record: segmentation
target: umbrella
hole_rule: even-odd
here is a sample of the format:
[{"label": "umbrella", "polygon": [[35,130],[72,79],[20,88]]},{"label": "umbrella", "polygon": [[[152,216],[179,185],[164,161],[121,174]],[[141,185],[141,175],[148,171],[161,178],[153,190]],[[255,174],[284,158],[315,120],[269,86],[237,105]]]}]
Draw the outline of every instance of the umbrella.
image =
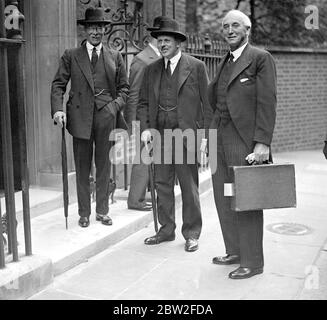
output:
[{"label": "umbrella", "polygon": [[67,160],[66,142],[65,137],[65,125],[63,122],[62,133],[62,148],[61,152],[62,158],[62,170],[63,190],[63,196],[64,210],[64,214],[66,221],[66,229],[68,229],[68,207],[69,203],[68,188],[68,179]]}]

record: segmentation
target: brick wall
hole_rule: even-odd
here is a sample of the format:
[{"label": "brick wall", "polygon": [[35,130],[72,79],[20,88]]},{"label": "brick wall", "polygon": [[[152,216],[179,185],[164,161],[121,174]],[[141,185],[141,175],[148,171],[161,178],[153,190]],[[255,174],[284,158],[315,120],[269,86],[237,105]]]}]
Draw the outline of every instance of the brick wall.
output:
[{"label": "brick wall", "polygon": [[327,124],[327,51],[317,51],[296,49],[291,51],[286,49],[274,48],[268,50],[272,53],[276,62],[278,79],[278,97],[277,118],[272,147],[275,152],[282,151],[286,151],[312,149],[317,149],[322,148],[324,140],[326,136]]}]

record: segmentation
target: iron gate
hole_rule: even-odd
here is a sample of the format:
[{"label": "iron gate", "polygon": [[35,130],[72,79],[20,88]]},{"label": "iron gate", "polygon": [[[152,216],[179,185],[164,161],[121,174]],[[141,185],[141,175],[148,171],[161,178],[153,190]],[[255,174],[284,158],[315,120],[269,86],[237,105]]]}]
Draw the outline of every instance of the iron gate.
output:
[{"label": "iron gate", "polygon": [[[18,261],[17,223],[16,216],[15,197],[14,174],[14,159],[19,156],[22,197],[23,205],[23,215],[25,246],[25,255],[32,255],[29,198],[29,184],[27,160],[25,109],[24,80],[24,65],[23,50],[24,42],[21,27],[24,17],[20,12],[20,7],[18,1],[8,1],[0,0],[0,75],[0,107],[2,150],[0,170],[3,170],[4,182],[4,188],[6,219],[2,215],[2,210],[0,202],[0,269],[5,267],[6,258],[4,246],[4,233],[3,226],[6,226],[6,231],[8,242],[8,254],[12,256],[14,262]],[[12,140],[11,111],[15,106],[18,110],[19,154],[13,154]],[[14,100],[10,92],[14,92],[15,99]]]}]

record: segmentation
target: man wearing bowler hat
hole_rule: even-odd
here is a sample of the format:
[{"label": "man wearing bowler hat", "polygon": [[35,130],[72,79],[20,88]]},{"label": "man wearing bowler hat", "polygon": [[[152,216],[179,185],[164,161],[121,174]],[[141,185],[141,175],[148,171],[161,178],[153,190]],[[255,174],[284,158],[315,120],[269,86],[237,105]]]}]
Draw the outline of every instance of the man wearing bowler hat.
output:
[{"label": "man wearing bowler hat", "polygon": [[[185,54],[181,53],[181,43],[186,40],[186,36],[180,31],[178,21],[166,17],[161,20],[159,29],[151,32],[152,37],[157,39],[159,49],[163,57],[147,67],[143,79],[137,113],[137,117],[140,121],[142,134],[140,139],[147,144],[151,139],[151,129],[156,129],[162,137],[167,130],[176,130],[192,132],[196,134],[197,129],[203,128],[205,110],[210,108],[207,99],[207,93],[208,79],[205,64],[199,60]],[[198,188],[198,168],[196,158],[196,145],[186,144],[182,142],[177,148],[172,147],[172,161],[165,162],[162,158],[160,163],[155,163],[155,182],[157,194],[158,218],[161,227],[157,234],[144,240],[146,245],[154,245],[166,241],[171,241],[175,239],[175,203],[174,192],[175,172],[178,178],[181,189],[183,202],[182,213],[183,222],[182,227],[182,234],[185,240],[185,251],[192,252],[198,250],[198,241],[201,232],[202,222]],[[182,162],[176,160],[177,150],[182,150]],[[162,141],[161,155],[165,154],[166,141]],[[193,161],[187,156],[193,153]],[[154,147],[154,159],[156,151]]]},{"label": "man wearing bowler hat", "polygon": [[[161,55],[157,47],[157,39],[150,36],[149,43],[146,48],[134,57],[130,69],[130,74],[129,79],[130,89],[128,98],[124,113],[126,120],[130,128],[132,127],[132,123],[136,120],[136,113],[140,90],[144,73],[146,66],[159,59]],[[141,164],[133,164],[131,173],[130,188],[127,203],[129,209],[145,211],[153,209],[150,203],[146,202],[145,197],[147,187],[149,183],[149,172],[147,164],[139,163]],[[153,22],[153,27],[146,28],[149,32],[153,31],[159,28],[160,22],[163,16],[157,16]]]},{"label": "man wearing bowler hat", "polygon": [[[73,148],[76,171],[76,181],[78,201],[79,226],[84,228],[89,226],[91,211],[90,188],[89,179],[94,145],[95,147],[96,184],[96,220],[105,225],[112,225],[112,220],[109,216],[109,180],[110,176],[109,153],[109,134],[115,127],[117,114],[125,105],[129,87],[124,63],[120,53],[110,49],[102,44],[106,24],[110,23],[104,16],[104,8],[87,8],[84,19],[77,22],[85,27],[86,41],[81,47],[66,50],[61,58],[58,70],[52,83],[51,94],[51,114],[55,122],[61,126],[66,123],[67,130],[73,137]],[[71,88],[69,94],[69,99],[66,105],[66,113],[63,109],[63,96],[69,81],[71,81]]]}]

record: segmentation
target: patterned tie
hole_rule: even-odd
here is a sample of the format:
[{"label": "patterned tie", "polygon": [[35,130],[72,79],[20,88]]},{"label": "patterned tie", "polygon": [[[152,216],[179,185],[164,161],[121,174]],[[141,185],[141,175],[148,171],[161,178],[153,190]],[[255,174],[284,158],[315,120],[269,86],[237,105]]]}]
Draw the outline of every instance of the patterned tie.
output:
[{"label": "patterned tie", "polygon": [[96,49],[96,47],[94,47],[92,51],[92,55],[91,62],[92,68],[95,69],[98,59],[98,55]]},{"label": "patterned tie", "polygon": [[234,62],[234,57],[232,53],[230,53],[229,62],[232,63]]},{"label": "patterned tie", "polygon": [[172,61],[168,60],[166,71],[169,77],[171,76],[171,62]]}]

